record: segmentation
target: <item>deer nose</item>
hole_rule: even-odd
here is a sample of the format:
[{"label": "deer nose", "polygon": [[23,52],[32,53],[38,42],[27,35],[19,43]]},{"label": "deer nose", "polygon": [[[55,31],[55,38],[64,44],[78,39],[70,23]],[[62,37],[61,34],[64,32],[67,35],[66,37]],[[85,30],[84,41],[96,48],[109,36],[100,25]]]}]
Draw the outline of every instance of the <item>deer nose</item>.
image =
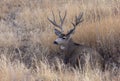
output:
[{"label": "deer nose", "polygon": [[52,43],[57,44],[59,44],[55,41]]}]

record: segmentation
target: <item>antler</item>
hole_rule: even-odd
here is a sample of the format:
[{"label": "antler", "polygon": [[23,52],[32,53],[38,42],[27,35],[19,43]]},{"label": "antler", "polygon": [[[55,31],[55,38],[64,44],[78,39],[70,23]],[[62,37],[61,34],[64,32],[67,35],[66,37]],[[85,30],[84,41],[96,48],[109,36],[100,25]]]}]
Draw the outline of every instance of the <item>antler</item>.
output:
[{"label": "antler", "polygon": [[59,26],[57,23],[55,19],[55,16],[52,10],[53,19],[54,20],[52,20],[48,18],[49,21],[55,26],[61,29],[62,33],[63,31],[62,27],[66,16],[66,12],[65,10],[65,14],[63,18],[61,17],[60,12],[59,10],[60,23]]},{"label": "antler", "polygon": [[71,24],[75,27],[74,28],[70,30],[67,34],[68,35],[72,33],[73,33],[76,28],[77,25],[83,21],[82,16],[83,18],[83,13],[79,14],[79,16],[75,16],[75,23],[73,23]]}]

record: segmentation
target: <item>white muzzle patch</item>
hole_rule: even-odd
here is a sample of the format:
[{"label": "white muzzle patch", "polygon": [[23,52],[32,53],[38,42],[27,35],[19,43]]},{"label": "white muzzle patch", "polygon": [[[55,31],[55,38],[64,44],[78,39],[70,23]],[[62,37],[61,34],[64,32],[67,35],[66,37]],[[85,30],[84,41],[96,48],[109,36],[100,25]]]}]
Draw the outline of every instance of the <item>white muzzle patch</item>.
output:
[{"label": "white muzzle patch", "polygon": [[59,44],[61,44],[65,42],[62,38],[58,38],[54,41],[57,42]]}]

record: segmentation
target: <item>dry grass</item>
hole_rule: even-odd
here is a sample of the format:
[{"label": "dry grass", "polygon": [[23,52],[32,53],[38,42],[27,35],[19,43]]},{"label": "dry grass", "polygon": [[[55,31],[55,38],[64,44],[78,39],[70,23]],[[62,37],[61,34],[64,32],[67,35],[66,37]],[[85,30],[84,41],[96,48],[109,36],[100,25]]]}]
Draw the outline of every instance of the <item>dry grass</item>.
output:
[{"label": "dry grass", "polygon": [[82,73],[79,69],[75,70],[76,69],[71,70],[70,68],[65,67],[65,65],[60,63],[58,60],[57,64],[58,68],[56,71],[54,68],[54,66],[48,66],[50,65],[46,61],[42,62],[44,61],[39,62],[39,64],[37,66],[36,70],[31,69],[27,69],[22,63],[19,63],[19,61],[13,62],[11,64],[10,60],[3,55],[1,56],[0,65],[0,80],[3,81],[104,81],[102,80],[107,81],[111,81],[109,80],[115,81],[119,81],[120,77],[120,75],[119,74],[115,75],[113,74],[115,73],[110,73],[115,71],[108,72],[110,71],[100,72],[102,71],[98,69],[92,70],[88,67],[88,64],[86,67],[85,71],[83,72]]},{"label": "dry grass", "polygon": [[[55,14],[57,22],[59,22],[58,17],[58,10],[60,10],[63,15],[65,10],[67,11],[67,15],[64,26],[65,31],[67,32],[72,26],[71,22],[73,22],[74,18],[74,16],[79,14],[81,12],[85,13],[84,14],[84,22],[80,24],[77,28],[75,33],[73,36],[74,41],[87,45],[99,51],[107,61],[111,61],[108,64],[120,63],[120,31],[119,33],[120,27],[120,1],[118,0],[59,0],[61,1],[53,0],[4,0],[0,1],[0,55],[1,56],[0,63],[0,81],[56,81],[108,81],[112,80],[113,81],[119,81],[120,79],[119,69],[117,70],[118,74],[117,73],[115,77],[116,69],[116,65],[114,66],[113,64],[113,67],[111,71],[107,71],[103,72],[99,69],[91,70],[88,66],[87,64],[85,70],[86,71],[82,72],[78,69],[75,69],[71,70],[71,68],[66,67],[62,62],[56,61],[54,57],[58,56],[60,56],[55,53],[59,51],[57,47],[53,45],[53,40],[54,41],[56,37],[54,34],[53,29],[53,25],[52,25],[48,22],[47,17],[52,18],[51,10],[52,11],[53,10]],[[55,60],[58,67],[57,71],[56,69],[55,71],[55,64],[51,65]],[[114,62],[109,60],[109,57],[114,59]],[[36,66],[35,69],[34,69],[30,66]],[[49,62],[49,59],[53,59],[54,60],[50,60],[52,62]]]}]

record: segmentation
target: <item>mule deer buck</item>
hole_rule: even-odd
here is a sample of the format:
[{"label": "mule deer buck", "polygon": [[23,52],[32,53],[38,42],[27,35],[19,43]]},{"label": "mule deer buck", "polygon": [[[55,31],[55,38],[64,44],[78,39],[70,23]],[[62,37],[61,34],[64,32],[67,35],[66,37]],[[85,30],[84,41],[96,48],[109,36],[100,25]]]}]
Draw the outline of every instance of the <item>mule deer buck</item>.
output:
[{"label": "mule deer buck", "polygon": [[60,47],[60,48],[65,56],[64,58],[64,62],[65,64],[69,64],[75,67],[77,66],[78,67],[80,66],[82,70],[83,68],[83,67],[87,61],[86,60],[86,56],[88,60],[88,61],[90,64],[90,66],[94,68],[96,64],[97,68],[99,63],[101,66],[102,60],[102,58],[99,53],[95,50],[89,47],[79,44],[75,43],[72,39],[72,37],[71,39],[73,33],[74,33],[76,28],[78,25],[79,24],[84,20],[82,19],[83,13],[78,16],[75,16],[75,21],[76,22],[72,23],[73,27],[69,32],[65,34],[62,27],[66,17],[66,11],[65,14],[62,19],[62,15],[61,17],[60,12],[59,13],[60,20],[60,24],[57,24],[56,20],[55,19],[54,13],[52,11],[53,19],[52,21],[49,17],[48,20],[55,26],[57,27],[54,29],[55,33],[58,37],[54,42],[54,44],[59,45]]}]

